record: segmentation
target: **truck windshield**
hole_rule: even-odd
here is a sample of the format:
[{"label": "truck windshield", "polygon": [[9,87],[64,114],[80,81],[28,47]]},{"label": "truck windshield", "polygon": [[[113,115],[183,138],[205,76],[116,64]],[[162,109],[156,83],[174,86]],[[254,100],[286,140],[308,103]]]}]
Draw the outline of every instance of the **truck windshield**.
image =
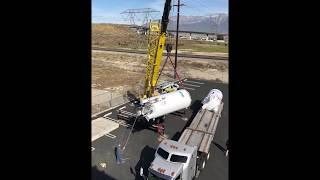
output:
[{"label": "truck windshield", "polygon": [[170,160],[172,162],[178,162],[185,163],[187,160],[187,156],[181,156],[172,154]]},{"label": "truck windshield", "polygon": [[169,155],[169,153],[161,148],[159,147],[157,151],[157,155],[158,153],[162,158],[167,159]]},{"label": "truck windshield", "polygon": [[158,177],[150,172],[149,171],[148,180],[165,180],[165,179]]}]

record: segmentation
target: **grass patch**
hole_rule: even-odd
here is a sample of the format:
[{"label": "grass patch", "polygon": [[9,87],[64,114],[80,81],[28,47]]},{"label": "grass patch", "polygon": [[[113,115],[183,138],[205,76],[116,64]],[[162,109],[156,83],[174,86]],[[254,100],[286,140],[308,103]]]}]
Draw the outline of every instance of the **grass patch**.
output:
[{"label": "grass patch", "polygon": [[215,52],[228,53],[228,46],[222,45],[205,45],[207,46],[200,45],[196,45],[192,47],[193,52],[194,51],[205,52]]}]

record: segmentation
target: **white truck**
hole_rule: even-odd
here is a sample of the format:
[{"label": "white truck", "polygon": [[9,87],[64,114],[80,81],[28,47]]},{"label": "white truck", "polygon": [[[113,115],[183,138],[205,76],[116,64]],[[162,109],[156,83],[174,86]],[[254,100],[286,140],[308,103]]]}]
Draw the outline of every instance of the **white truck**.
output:
[{"label": "white truck", "polygon": [[[210,156],[209,150],[212,143],[223,108],[222,95],[221,91],[216,89],[210,91],[207,97],[201,102],[205,103],[192,121],[189,127],[184,130],[178,141],[175,141],[167,139],[161,142],[158,147],[155,154],[155,158],[148,169],[149,173],[148,176],[148,180],[188,180],[195,179],[199,174],[201,170],[205,168],[205,165]],[[207,103],[211,103],[211,105],[206,105]],[[217,107],[212,107],[213,104]]]}]

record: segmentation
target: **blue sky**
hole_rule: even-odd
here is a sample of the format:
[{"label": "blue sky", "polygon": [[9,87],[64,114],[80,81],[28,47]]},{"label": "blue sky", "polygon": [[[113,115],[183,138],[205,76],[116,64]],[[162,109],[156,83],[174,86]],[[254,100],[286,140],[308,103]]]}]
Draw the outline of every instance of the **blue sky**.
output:
[{"label": "blue sky", "polygon": [[[152,8],[161,12],[152,14],[154,18],[161,18],[165,0],[92,0],[92,22],[98,22],[115,23],[128,24],[127,15],[121,15],[120,13],[126,9],[143,8]],[[187,6],[180,7],[180,15],[184,15],[203,16],[216,13],[228,13],[228,0],[181,0],[179,1]],[[171,15],[176,15],[177,10],[175,8],[171,10]],[[177,4],[177,0],[171,0],[176,4]],[[136,18],[141,20],[142,20],[142,16],[141,18]]]}]

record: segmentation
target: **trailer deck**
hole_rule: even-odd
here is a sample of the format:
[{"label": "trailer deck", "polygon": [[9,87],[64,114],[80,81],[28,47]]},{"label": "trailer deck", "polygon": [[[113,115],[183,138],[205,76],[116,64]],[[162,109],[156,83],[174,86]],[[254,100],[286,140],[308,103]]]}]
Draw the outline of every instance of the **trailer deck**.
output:
[{"label": "trailer deck", "polygon": [[215,113],[208,110],[202,110],[200,109],[190,125],[190,126],[185,129],[178,142],[191,146],[195,146],[199,147],[197,151],[208,153],[210,148],[210,145],[214,137],[215,132],[221,115],[221,112],[223,108],[223,103],[221,103],[220,106],[219,111]]}]

